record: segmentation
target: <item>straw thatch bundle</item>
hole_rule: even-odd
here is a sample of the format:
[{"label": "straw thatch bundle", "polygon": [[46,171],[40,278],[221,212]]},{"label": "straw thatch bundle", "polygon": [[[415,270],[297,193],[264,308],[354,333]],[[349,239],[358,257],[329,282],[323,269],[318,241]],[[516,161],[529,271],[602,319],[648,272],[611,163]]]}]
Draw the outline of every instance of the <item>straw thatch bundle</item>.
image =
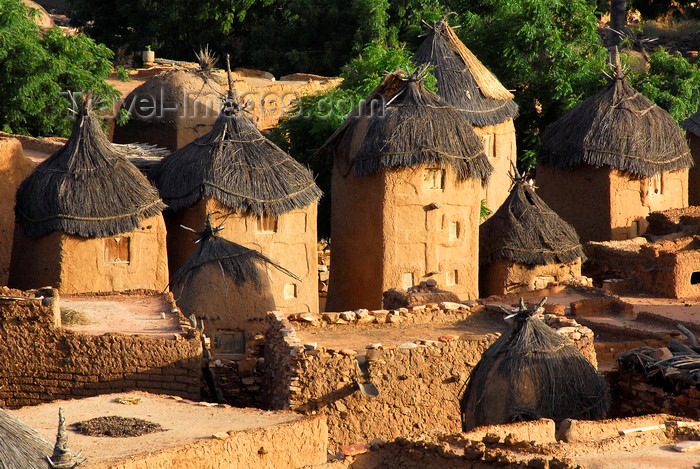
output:
[{"label": "straw thatch bundle", "polygon": [[545,265],[553,263],[570,263],[578,259],[585,260],[585,256],[576,231],[545,204],[530,185],[521,177],[513,177],[514,185],[508,197],[497,211],[479,227],[479,246],[480,264],[487,264],[499,259],[506,259],[519,264],[536,265]]},{"label": "straw thatch bundle", "polygon": [[224,111],[220,114],[211,131],[163,159],[149,174],[169,208],[176,212],[190,206],[202,197],[211,196],[233,211],[248,212],[258,215],[266,214],[280,215],[296,208],[302,208],[317,201],[322,194],[309,171],[262,135],[251,121],[245,116],[243,107],[231,97]]},{"label": "straw thatch bundle", "polygon": [[344,160],[353,167],[356,177],[368,176],[384,168],[410,167],[431,164],[452,168],[458,180],[462,181],[471,178],[488,179],[493,168],[485,155],[482,142],[472,129],[471,124],[462,113],[424,87],[421,71],[407,78],[401,71],[388,74],[378,87],[366,100],[372,104],[360,108],[355,114],[351,115],[318,152],[328,152]]},{"label": "straw thatch bundle", "polygon": [[700,110],[695,113],[680,123],[681,127],[685,129],[686,131],[691,133],[697,136],[700,136]]},{"label": "straw thatch bundle", "polygon": [[96,117],[86,110],[82,110],[77,117],[71,136],[64,146],[41,164],[21,183],[16,196],[16,221],[27,235],[37,237],[56,231],[87,237],[104,237],[132,231],[140,226],[143,219],[157,215],[165,208],[156,191],[134,165],[128,161],[123,149],[117,148],[108,141]]},{"label": "straw thatch bundle", "polygon": [[598,167],[605,165],[641,177],[650,177],[662,172],[692,167],[693,163],[687,142],[680,128],[671,115],[639,93],[619,74],[600,92],[578,104],[558,120],[548,126],[542,136],[540,159],[543,164],[565,168],[575,166],[583,163]]},{"label": "straw thatch bundle", "polygon": [[7,412],[0,410],[0,469],[44,469],[48,467],[46,457],[51,456],[54,446],[47,441],[36,431]]},{"label": "straw thatch bundle", "polygon": [[263,284],[258,267],[260,265],[268,265],[298,280],[294,274],[280,266],[256,250],[250,249],[221,237],[217,233],[223,229],[223,225],[213,228],[211,220],[211,214],[209,214],[203,231],[198,233],[197,247],[180,269],[172,276],[170,285],[179,289],[181,294],[184,289],[205,266],[214,263],[218,265],[225,282],[227,278],[231,278],[236,286],[251,285],[260,290]]},{"label": "straw thatch bundle", "polygon": [[426,38],[412,57],[412,61],[417,64],[430,64],[434,66],[433,73],[437,80],[438,94],[448,103],[464,113],[467,118],[472,124],[477,126],[496,125],[518,115],[518,106],[513,100],[513,96],[461,41],[444,18],[431,27],[424,23],[429,31]]},{"label": "straw thatch bundle", "polygon": [[570,340],[558,334],[533,315],[544,303],[545,298],[535,308],[527,310],[522,299],[520,308],[509,315],[515,319],[507,331],[484,353],[472,372],[460,403],[464,432],[476,426],[542,418],[549,418],[559,421],[567,418],[580,419],[602,419],[609,406],[608,384]]}]

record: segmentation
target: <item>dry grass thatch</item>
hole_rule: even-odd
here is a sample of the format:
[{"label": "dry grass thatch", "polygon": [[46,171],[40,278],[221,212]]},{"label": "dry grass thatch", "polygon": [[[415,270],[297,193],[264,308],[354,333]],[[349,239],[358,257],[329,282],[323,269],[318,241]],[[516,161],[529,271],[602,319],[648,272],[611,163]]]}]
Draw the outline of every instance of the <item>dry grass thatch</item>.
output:
[{"label": "dry grass thatch", "polygon": [[499,259],[506,259],[519,264],[534,265],[544,265],[554,263],[570,263],[579,259],[586,260],[577,234],[573,227],[560,218],[535,192],[533,188],[521,178],[514,178],[514,185],[508,197],[501,206],[490,218],[479,226],[479,248],[480,264],[487,264]]},{"label": "dry grass thatch", "polygon": [[561,118],[547,127],[542,136],[540,159],[543,164],[565,168],[585,163],[596,167],[607,166],[640,177],[650,177],[662,172],[691,167],[693,162],[687,142],[679,126],[669,114],[639,93],[623,78],[618,76],[600,92],[578,104]]},{"label": "dry grass thatch", "polygon": [[16,220],[28,236],[41,236],[56,231],[87,237],[104,237],[132,231],[139,227],[143,219],[157,215],[165,208],[156,190],[128,159],[126,154],[108,141],[96,117],[87,111],[82,111],[78,115],[70,138],[64,146],[36,168],[30,176],[21,183],[16,196]]},{"label": "dry grass thatch", "polygon": [[558,421],[568,418],[589,420],[603,418],[609,406],[608,386],[605,380],[570,340],[558,334],[542,321],[533,316],[546,299],[532,309],[527,309],[521,299],[521,307],[512,314],[514,321],[506,332],[488,348],[472,371],[460,404],[464,431],[477,426],[543,418],[549,418]]},{"label": "dry grass thatch", "polygon": [[518,114],[518,106],[513,100],[513,96],[459,39],[444,19],[430,27],[427,36],[412,58],[413,62],[419,64],[430,64],[435,66],[433,72],[437,80],[438,94],[448,103],[463,112],[473,125],[482,126],[499,124],[510,118],[515,118]]},{"label": "dry grass thatch", "polygon": [[462,113],[425,88],[419,73],[408,78],[400,71],[387,75],[378,87],[366,100],[368,104],[349,117],[319,151],[319,155],[328,152],[353,167],[356,176],[361,177],[375,173],[382,168],[394,168],[433,165],[451,167],[460,181],[472,178],[487,180],[493,169],[484,152],[482,141],[472,129],[471,124]]},{"label": "dry grass thatch", "polygon": [[0,410],[0,469],[44,469],[48,468],[46,457],[52,456],[53,446],[36,431],[7,412]]},{"label": "dry grass thatch", "polygon": [[222,225],[216,228],[212,226],[211,215],[209,215],[203,231],[198,233],[197,247],[180,269],[172,276],[170,285],[180,294],[200,271],[205,266],[212,263],[218,264],[225,283],[229,279],[233,280],[234,284],[239,287],[246,285],[252,286],[259,290],[263,287],[258,266],[263,265],[270,266],[298,280],[297,276],[277,264],[259,252],[218,236],[217,232],[223,229]]},{"label": "dry grass thatch", "polygon": [[690,133],[696,136],[700,137],[700,110],[686,119],[680,123],[681,127]]},{"label": "dry grass thatch", "polygon": [[263,136],[245,115],[244,109],[234,100],[220,114],[211,131],[165,158],[151,170],[149,176],[158,188],[163,199],[174,212],[190,206],[202,197],[211,196],[233,211],[248,212],[258,215],[266,214],[280,215],[296,208],[302,208],[317,201],[322,194],[313,179],[312,173]]}]

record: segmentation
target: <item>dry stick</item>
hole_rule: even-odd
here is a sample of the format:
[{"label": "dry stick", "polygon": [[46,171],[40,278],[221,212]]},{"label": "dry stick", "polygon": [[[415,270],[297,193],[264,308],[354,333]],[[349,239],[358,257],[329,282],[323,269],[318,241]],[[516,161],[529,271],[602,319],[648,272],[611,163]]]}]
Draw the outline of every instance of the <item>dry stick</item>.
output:
[{"label": "dry stick", "polygon": [[700,347],[697,340],[695,336],[691,331],[681,324],[680,323],[676,325],[677,329],[678,329],[687,337],[691,344],[691,346],[695,351],[699,351]]}]

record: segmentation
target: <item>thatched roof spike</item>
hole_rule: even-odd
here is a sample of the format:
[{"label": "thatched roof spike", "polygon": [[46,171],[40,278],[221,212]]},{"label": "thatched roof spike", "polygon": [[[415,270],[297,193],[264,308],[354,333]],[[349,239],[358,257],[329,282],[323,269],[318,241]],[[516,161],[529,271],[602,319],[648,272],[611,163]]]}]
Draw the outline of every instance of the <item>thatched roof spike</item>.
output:
[{"label": "thatched roof spike", "polygon": [[69,447],[65,425],[65,419],[63,415],[62,408],[59,408],[59,419],[57,435],[53,453],[51,457],[47,456],[46,459],[51,469],[73,469],[83,464],[88,459],[78,460],[82,452],[76,454],[72,454]]}]

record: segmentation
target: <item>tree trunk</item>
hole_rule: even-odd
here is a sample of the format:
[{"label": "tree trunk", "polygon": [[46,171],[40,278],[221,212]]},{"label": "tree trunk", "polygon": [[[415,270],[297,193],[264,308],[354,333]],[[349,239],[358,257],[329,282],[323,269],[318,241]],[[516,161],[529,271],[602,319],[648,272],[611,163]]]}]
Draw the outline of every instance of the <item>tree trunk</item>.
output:
[{"label": "tree trunk", "polygon": [[620,34],[626,29],[626,0],[611,0],[610,13],[610,22],[609,26],[611,30],[608,31],[608,47],[611,49],[619,45],[621,38]]}]

